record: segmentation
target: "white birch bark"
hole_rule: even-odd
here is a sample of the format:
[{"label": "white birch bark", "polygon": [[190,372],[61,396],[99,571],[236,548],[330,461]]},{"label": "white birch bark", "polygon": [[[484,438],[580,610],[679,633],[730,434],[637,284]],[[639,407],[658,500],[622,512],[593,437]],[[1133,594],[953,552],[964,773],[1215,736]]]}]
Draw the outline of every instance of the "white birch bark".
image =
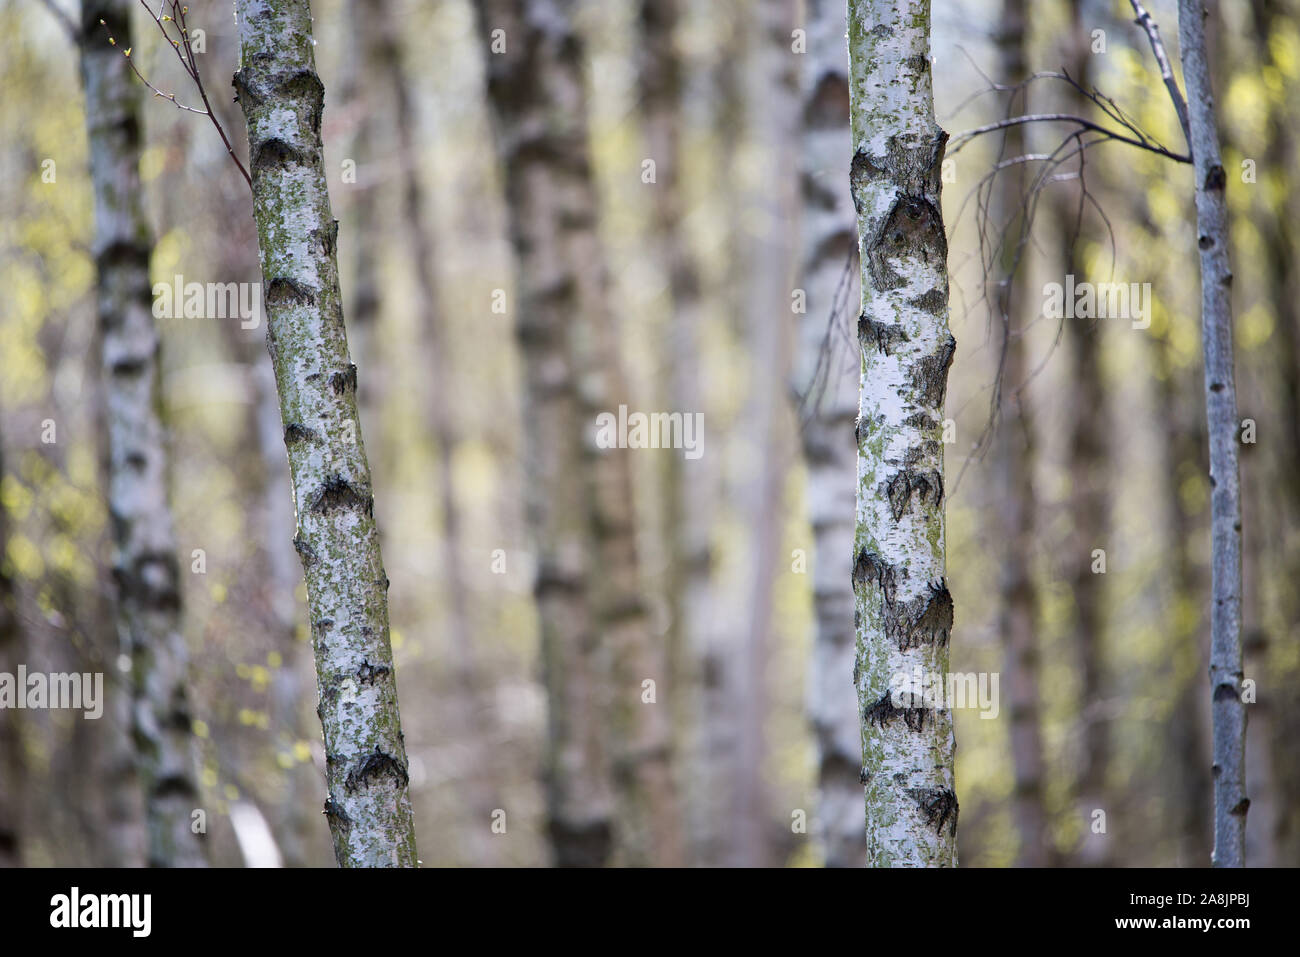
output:
[{"label": "white birch bark", "polygon": [[1241,634],[1241,513],[1238,460],[1238,427],[1233,360],[1233,335],[1225,170],[1222,165],[1216,123],[1215,105],[1205,41],[1206,8],[1203,0],[1179,0],[1179,38],[1187,100],[1188,136],[1194,163],[1198,245],[1200,251],[1202,335],[1210,456],[1212,567],[1211,644],[1209,673],[1212,705],[1214,802],[1214,867],[1240,867],[1245,865],[1245,824],[1249,803],[1245,791],[1246,708],[1241,696],[1243,676]]},{"label": "white birch bark", "polygon": [[[478,25],[485,42],[487,82],[499,153],[503,158],[511,240],[516,253],[518,278],[516,333],[524,364],[528,488],[527,517],[537,552],[535,595],[541,632],[543,677],[548,699],[548,731],[545,764],[548,828],[556,863],[561,866],[601,866],[612,851],[615,796],[611,787],[605,701],[609,654],[596,622],[590,489],[584,477],[594,467],[593,451],[584,441],[586,407],[581,390],[580,345],[590,331],[580,319],[586,304],[584,269],[592,252],[587,242],[594,224],[581,69],[581,46],[570,22],[571,4],[540,0],[479,0]],[[503,52],[490,52],[494,30],[505,46]]]},{"label": "white birch bark", "polygon": [[340,296],[336,255],[337,222],[332,218],[323,163],[320,129],[324,90],[314,66],[311,12],[308,0],[240,0],[237,8],[242,62],[234,81],[248,130],[254,204],[265,293],[268,344],[275,372],[297,515],[296,545],[305,572],[326,757],[327,813],[339,866],[416,866],[416,847],[388,624],[387,587],[373,505],[373,493],[356,410],[357,372],[349,357]]},{"label": "white birch bark", "polygon": [[849,41],[851,124],[854,152],[850,180],[858,218],[863,305],[858,329],[862,358],[858,443],[857,521],[853,577],[856,600],[857,657],[855,679],[861,713],[868,856],[872,866],[955,866],[958,804],[954,789],[952,712],[922,698],[913,669],[925,679],[946,678],[953,605],[945,580],[942,418],[948,371],[956,346],[947,324],[946,240],[940,205],[940,175],[946,135],[935,122],[929,55],[930,0],[849,0]]},{"label": "white birch bark", "polygon": [[[151,249],[150,230],[142,208],[139,169],[142,90],[123,54],[131,45],[130,0],[85,0],[82,11],[81,71],[85,88],[91,175],[95,200],[94,254],[97,268],[97,294],[108,449],[107,504],[112,526],[117,627],[123,651],[131,659],[131,724],[139,776],[143,791],[150,866],[205,866],[204,836],[191,831],[191,813],[198,804],[197,764],[188,694],[188,654],[180,628],[181,596],[175,538],[168,502],[166,437],[160,414],[159,334],[153,317],[149,264]],[[107,44],[106,31],[116,39],[116,47]]]},{"label": "white birch bark", "polygon": [[854,436],[858,397],[858,357],[849,316],[861,298],[851,257],[857,240],[856,215],[842,171],[851,158],[847,62],[845,57],[846,5],[842,0],[809,0],[804,25],[807,40],[802,81],[802,276],[799,285],[806,294],[806,313],[799,317],[798,350],[792,383],[801,420],[801,440],[807,475],[807,506],[814,544],[812,568],[815,635],[809,666],[808,715],[814,732],[818,758],[818,799],[814,831],[827,867],[862,866],[867,862],[862,830],[861,739],[857,699],[850,678],[855,658],[852,571],[856,450]]}]

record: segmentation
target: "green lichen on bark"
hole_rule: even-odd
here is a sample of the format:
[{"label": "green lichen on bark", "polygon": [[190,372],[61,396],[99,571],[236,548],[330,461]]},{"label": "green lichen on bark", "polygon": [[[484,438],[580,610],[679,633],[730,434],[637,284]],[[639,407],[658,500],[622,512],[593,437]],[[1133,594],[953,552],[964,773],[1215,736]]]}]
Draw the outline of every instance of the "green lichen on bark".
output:
[{"label": "green lichen on bark", "polygon": [[942,418],[947,376],[956,345],[947,326],[947,250],[940,200],[940,173],[946,136],[934,121],[929,56],[930,0],[850,0],[848,5],[852,156],[849,179],[858,219],[862,306],[859,328],[862,368],[858,425],[858,477],[854,580],[857,632],[856,684],[861,722],[868,858],[874,866],[955,866],[957,806],[953,777],[954,744],[950,711],[894,701],[894,691],[907,691],[917,669],[926,680],[946,676],[953,608],[945,581]]},{"label": "green lichen on bark", "polygon": [[141,92],[121,51],[131,46],[130,0],[87,0],[82,5],[81,70],[85,86],[90,169],[95,199],[95,255],[108,458],[107,505],[112,525],[116,622],[123,652],[130,658],[131,728],[144,803],[148,863],[152,866],[204,866],[204,836],[191,830],[191,813],[199,802],[196,753],[188,697],[188,654],[180,628],[181,594],[175,537],[168,502],[168,466],[164,427],[160,412],[160,338],[153,318],[149,266],[152,243],[142,204],[139,174]]},{"label": "green lichen on bark", "polygon": [[415,866],[416,850],[389,632],[387,589],[373,507],[373,495],[356,406],[356,370],[349,358],[340,297],[336,253],[337,223],[331,215],[320,136],[324,91],[314,65],[310,4],[305,0],[242,0],[238,5],[242,63],[234,82],[247,124],[254,204],[265,293],[268,347],[273,361],[296,507],[297,531],[294,543],[304,567],[319,690],[318,712],[324,735],[328,797],[325,807],[339,866]]}]

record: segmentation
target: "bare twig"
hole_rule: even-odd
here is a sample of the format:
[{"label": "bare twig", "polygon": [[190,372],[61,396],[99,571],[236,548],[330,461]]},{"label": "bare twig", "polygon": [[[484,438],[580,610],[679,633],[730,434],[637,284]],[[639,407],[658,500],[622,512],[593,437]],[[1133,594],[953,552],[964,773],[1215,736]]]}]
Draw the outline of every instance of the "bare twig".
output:
[{"label": "bare twig", "polygon": [[1187,104],[1178,86],[1160,36],[1158,27],[1140,0],[1129,0],[1136,15],[1136,23],[1144,29],[1148,37],[1164,83],[1172,100],[1179,119],[1180,125],[1190,149],[1191,139]]},{"label": "bare twig", "polygon": [[[179,0],[159,0],[157,12],[150,8],[147,0],[140,0],[141,5],[158,28],[164,40],[172,47],[184,71],[194,84],[203,104],[203,109],[189,106],[177,100],[175,93],[165,93],[149,81],[136,66],[132,56],[132,49],[128,47],[123,53],[136,77],[158,97],[168,101],[181,110],[207,116],[219,135],[229,155],[251,190],[251,176],[235,152],[226,132],[211,107],[192,46],[186,19],[188,7]],[[168,32],[168,23],[173,24],[177,32],[176,39]],[[116,40],[109,32],[109,43],[116,46]],[[108,30],[107,24],[101,19],[101,24]]]},{"label": "bare twig", "polygon": [[1085,118],[1065,113],[1052,113],[1010,117],[979,127],[964,131],[953,138],[948,153],[954,154],[975,137],[1000,130],[1029,123],[1054,122],[1071,122],[1083,129],[1098,133],[1106,138],[1152,152],[1181,163],[1191,163],[1190,156],[1175,153],[1147,138],[1134,138],[1109,129]]}]

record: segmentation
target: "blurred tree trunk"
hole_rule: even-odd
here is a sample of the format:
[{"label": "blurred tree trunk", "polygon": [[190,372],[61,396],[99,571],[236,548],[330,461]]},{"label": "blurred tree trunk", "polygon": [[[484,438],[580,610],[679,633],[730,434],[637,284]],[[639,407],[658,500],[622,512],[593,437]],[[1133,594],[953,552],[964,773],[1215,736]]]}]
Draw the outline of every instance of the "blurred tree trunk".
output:
[{"label": "blurred tree trunk", "polygon": [[[685,211],[688,202],[683,180],[685,126],[687,122],[687,66],[675,39],[682,28],[681,0],[640,0],[639,15],[641,57],[638,77],[647,156],[655,162],[656,174],[652,227],[655,251],[668,282],[671,311],[665,360],[669,370],[662,395],[666,405],[687,414],[703,410],[701,379],[702,278],[686,232]],[[711,569],[709,512],[715,471],[708,456],[691,461],[675,453],[666,459],[664,533],[669,556],[665,590],[669,622],[664,672],[674,684],[667,706],[675,727],[669,729],[675,755],[684,751],[693,756],[690,737],[697,731],[692,722],[692,659],[705,645],[710,621]],[[693,785],[698,783],[696,774],[688,775]]]},{"label": "blurred tree trunk", "polygon": [[[0,722],[0,868],[17,867],[22,864],[21,839],[23,826],[21,817],[25,782],[20,716],[17,711],[6,712]],[[18,624],[17,591],[8,565],[9,519],[7,507],[0,503],[0,673],[13,675],[22,659],[22,634]],[[5,477],[3,439],[0,435],[0,486]]]},{"label": "blurred tree trunk", "polygon": [[546,780],[549,836],[558,866],[600,866],[608,863],[613,847],[614,800],[603,694],[607,689],[609,647],[595,611],[597,559],[591,537],[591,490],[573,470],[578,463],[589,477],[595,453],[587,440],[581,340],[591,331],[582,310],[590,305],[586,259],[596,216],[586,132],[581,43],[568,16],[572,8],[525,0],[479,0],[478,25],[485,44],[487,87],[499,151],[504,161],[506,203],[518,273],[517,336],[524,361],[527,471],[531,476],[527,514],[537,553],[535,593],[541,630],[543,675],[549,708]]},{"label": "blurred tree trunk", "polygon": [[[672,772],[670,707],[658,699],[671,688],[663,646],[653,633],[645,600],[638,553],[633,477],[628,449],[595,449],[591,431],[597,414],[616,411],[628,399],[616,315],[609,300],[607,275],[598,227],[597,198],[589,151],[582,39],[573,22],[574,5],[528,1],[483,4],[485,30],[506,29],[506,53],[489,55],[489,89],[506,163],[507,192],[520,274],[520,335],[524,345],[530,408],[539,401],[537,379],[551,375],[549,349],[564,353],[573,381],[572,435],[560,447],[578,444],[577,454],[555,460],[556,481],[579,493],[588,554],[585,587],[597,637],[590,642],[579,630],[556,631],[555,642],[579,646],[561,653],[586,656],[594,685],[585,692],[586,701],[559,698],[560,706],[575,712],[597,706],[591,737],[603,737],[618,808],[617,850],[623,863],[673,865],[682,863],[681,818]],[[542,536],[543,562],[538,586],[540,602],[547,579],[545,550],[558,544],[550,534]],[[574,462],[585,462],[586,488],[568,472]],[[655,699],[642,698],[646,680],[654,681]],[[562,836],[569,829],[562,815],[554,816]],[[562,861],[568,853],[557,840],[556,850]],[[564,103],[563,120],[550,112]]]},{"label": "blurred tree trunk", "polygon": [[1204,583],[1191,553],[1198,530],[1180,492],[1186,468],[1199,470],[1206,454],[1199,423],[1179,414],[1186,403],[1180,399],[1196,390],[1194,378],[1178,366],[1167,334],[1151,340],[1159,406],[1170,418],[1160,430],[1163,436],[1162,465],[1170,483],[1163,497],[1165,536],[1170,554],[1170,601],[1167,611],[1175,660],[1196,663],[1191,667],[1175,667],[1173,677],[1177,698],[1166,733],[1168,747],[1167,800],[1173,812],[1178,866],[1204,866],[1209,859],[1210,808],[1211,781],[1204,759],[1208,749],[1203,727],[1201,665],[1204,657],[1201,642]]},{"label": "blurred tree trunk", "polygon": [[[1030,200],[1025,194],[1024,165],[1015,164],[1000,172],[990,213],[993,234],[989,240],[993,284],[986,286],[995,326],[1002,329],[1002,356],[996,389],[1000,405],[996,469],[998,502],[994,538],[1002,543],[998,628],[1004,646],[1009,733],[1013,764],[1013,813],[1019,835],[1018,866],[1043,867],[1052,862],[1051,841],[1044,804],[1044,763],[1039,701],[1038,598],[1031,565],[1035,553],[1037,504],[1033,480],[1033,420],[1024,392],[1028,384],[1024,337],[1026,329],[1015,320],[1024,312],[1028,239],[1023,208]],[[1003,0],[996,36],[1001,84],[1018,85],[1025,79],[1026,10],[1024,0]],[[1006,161],[1025,154],[1024,126],[1008,127],[1000,159]],[[1025,98],[1015,98],[1023,107]]]},{"label": "blurred tree trunk", "polygon": [[[1262,537],[1276,540],[1273,555],[1264,560],[1276,562],[1288,584],[1300,577],[1300,548],[1293,530],[1300,526],[1300,294],[1295,267],[1300,250],[1294,225],[1297,211],[1293,193],[1282,199],[1269,190],[1271,177],[1284,177],[1297,167],[1292,101],[1282,93],[1274,103],[1270,118],[1268,147],[1258,166],[1262,185],[1255,187],[1259,214],[1267,230],[1263,244],[1267,258],[1268,301],[1276,316],[1277,347],[1273,351],[1281,403],[1279,411],[1286,428],[1274,466],[1284,498],[1283,515],[1271,535],[1267,527],[1259,529]],[[1257,708],[1267,709],[1275,813],[1269,834],[1278,865],[1300,866],[1300,763],[1295,756],[1295,742],[1300,739],[1300,671],[1290,650],[1300,638],[1300,592],[1290,583],[1278,590],[1281,598],[1280,619],[1288,629],[1270,637],[1269,690]],[[1273,38],[1288,27],[1295,15],[1294,4],[1269,0],[1252,0],[1256,46],[1263,60],[1262,67],[1281,69],[1274,56]],[[1273,189],[1281,189],[1283,180],[1279,179]]]},{"label": "blurred tree trunk", "polygon": [[773,588],[781,564],[780,552],[785,526],[784,492],[793,443],[780,390],[789,377],[791,297],[794,262],[791,226],[798,221],[797,185],[780,171],[795,167],[798,132],[796,62],[790,51],[795,5],[788,0],[761,0],[751,20],[755,38],[744,65],[745,125],[751,170],[741,195],[743,222],[751,236],[745,248],[741,314],[753,385],[740,428],[741,454],[755,466],[740,473],[736,495],[749,536],[743,552],[744,581],[727,648],[729,661],[723,672],[727,721],[732,724],[734,748],[719,757],[724,761],[728,834],[724,860],[734,866],[768,866],[779,849],[772,839],[789,831],[772,829],[765,730],[771,699],[766,676],[773,648]]},{"label": "blurred tree trunk", "polygon": [[[1085,836],[1075,855],[1078,863],[1099,867],[1108,861],[1113,843],[1108,834],[1091,833],[1093,810],[1112,810],[1107,803],[1106,772],[1109,759],[1110,717],[1106,709],[1105,643],[1105,578],[1094,570],[1094,551],[1108,548],[1110,516],[1107,477],[1110,466],[1107,438],[1108,403],[1100,366],[1100,325],[1085,319],[1064,320],[1069,363],[1067,387],[1073,419],[1069,429],[1068,462],[1071,486],[1069,506],[1071,533],[1067,548],[1066,568],[1074,605],[1071,644],[1080,666],[1080,712],[1082,755],[1074,787],[1077,813],[1085,828]],[[1090,88],[1092,60],[1088,45],[1089,25],[1083,19],[1084,0],[1070,0],[1072,43],[1066,52],[1068,71],[1086,88]],[[1066,192],[1058,210],[1061,221],[1062,259],[1066,275],[1078,275],[1081,263],[1075,254],[1082,206],[1074,192]],[[1075,93],[1069,99],[1070,108],[1082,113],[1087,103]]]},{"label": "blurred tree trunk", "polygon": [[387,579],[383,569],[370,475],[361,437],[356,404],[357,370],[348,357],[336,262],[337,223],[331,216],[319,134],[324,90],[315,70],[310,6],[307,0],[288,0],[273,7],[261,0],[241,0],[238,6],[242,64],[234,82],[246,120],[268,326],[268,342],[274,366],[297,515],[296,545],[305,574],[319,688],[319,712],[324,734],[328,799],[325,806],[339,866],[416,866],[416,847],[388,624]]},{"label": "blurred tree trunk", "polygon": [[[308,735],[301,707],[306,697],[299,671],[302,651],[298,636],[299,612],[295,592],[303,576],[292,545],[294,526],[289,471],[285,455],[274,373],[267,355],[235,323],[224,325],[229,348],[247,370],[249,397],[247,428],[256,439],[260,484],[256,518],[265,570],[260,582],[270,649],[281,661],[273,669],[268,696],[271,722],[277,737],[275,748],[281,781],[277,800],[270,813],[270,827],[285,868],[310,866],[313,858],[308,849],[319,823],[314,806],[318,778],[312,763],[289,762],[296,743]],[[249,265],[242,261],[240,244],[231,243],[224,247],[230,254],[221,261],[222,275],[237,275]]]},{"label": "blurred tree trunk", "polygon": [[799,316],[797,361],[792,380],[807,474],[807,509],[813,536],[813,596],[816,630],[809,667],[808,715],[814,732],[818,756],[818,803],[815,829],[827,867],[861,867],[866,863],[863,821],[859,714],[851,678],[855,655],[853,620],[852,556],[856,450],[853,434],[857,410],[858,360],[847,312],[861,300],[854,268],[857,217],[843,172],[852,155],[849,127],[849,92],[845,43],[847,5],[841,0],[809,0],[805,25],[807,39],[802,88],[802,287],[806,296],[806,313]]},{"label": "blurred tree trunk", "polygon": [[[159,338],[151,309],[150,230],[142,208],[139,172],[141,89],[122,53],[131,47],[130,0],[87,0],[83,3],[81,58],[96,213],[93,249],[98,273],[97,300],[101,333],[109,460],[107,497],[114,535],[114,571],[119,635],[131,662],[133,710],[132,726],[145,802],[150,866],[201,866],[206,863],[203,836],[191,831],[191,812],[198,803],[195,748],[187,687],[188,654],[180,627],[181,595],[176,545],[167,498],[168,469],[164,427],[159,412]],[[102,21],[118,45],[110,47]]]},{"label": "blurred tree trunk", "polygon": [[[355,225],[340,242],[344,253],[350,253],[351,283],[345,283],[350,350],[363,367],[380,361],[381,351],[376,340],[383,299],[379,254],[384,246],[376,239],[385,233],[383,225],[387,211],[379,195],[380,169],[386,156],[385,129],[379,118],[391,115],[369,88],[385,65],[376,59],[379,45],[364,40],[378,31],[374,6],[367,0],[347,0],[348,25],[355,43],[352,54],[343,59],[342,100],[351,122],[346,158],[354,161],[355,182],[349,185]],[[385,376],[376,376],[358,395],[358,405],[363,423],[369,422],[374,411],[384,408]],[[383,436],[371,436],[377,442]]]},{"label": "blurred tree trunk", "polygon": [[[254,419],[259,457],[264,470],[261,509],[264,530],[262,540],[268,566],[267,587],[275,637],[272,643],[282,661],[273,669],[270,690],[272,720],[281,735],[280,750],[292,754],[296,742],[308,734],[300,706],[308,696],[298,669],[303,650],[298,638],[298,604],[294,595],[302,576],[292,546],[294,530],[290,476],[283,449],[283,435],[277,401],[274,372],[265,355],[257,355],[248,364],[254,383]],[[308,852],[320,823],[315,808],[320,783],[311,762],[282,768],[285,791],[273,814],[272,829],[286,867],[309,866],[315,858]]]},{"label": "blurred tree trunk", "polygon": [[854,571],[858,653],[855,678],[862,718],[867,845],[871,865],[955,866],[958,808],[954,785],[954,742],[951,710],[933,698],[947,675],[953,607],[945,578],[942,421],[948,371],[956,346],[947,324],[947,246],[940,204],[941,168],[946,136],[934,119],[929,37],[931,12],[929,0],[851,0],[849,10],[851,121],[855,148],[850,177],[858,216],[862,282],[862,315],[858,325],[863,360],[858,428],[858,497]]},{"label": "blurred tree trunk", "polygon": [[1225,174],[1220,155],[1213,94],[1205,43],[1205,5],[1203,0],[1179,0],[1179,42],[1187,94],[1188,138],[1194,160],[1198,245],[1200,249],[1202,333],[1210,456],[1212,559],[1210,683],[1212,707],[1215,810],[1213,866],[1244,867],[1244,833],[1249,802],[1245,793],[1246,709],[1241,697],[1242,668],[1241,617],[1241,509],[1239,497],[1238,427],[1233,361],[1233,340]]},{"label": "blurred tree trunk", "polygon": [[[740,613],[721,560],[723,550],[714,540],[719,516],[731,495],[725,490],[726,455],[696,459],[681,489],[682,566],[677,572],[686,582],[684,618],[690,644],[692,671],[692,724],[687,778],[690,796],[692,862],[715,867],[728,859],[732,767],[737,745],[729,673],[735,664],[727,641],[736,639],[740,629],[727,627]],[[720,3],[692,16],[687,32],[711,30],[719,52],[708,71],[709,106],[704,123],[710,130],[712,188],[722,195],[730,235],[740,235],[734,168],[746,140],[743,133],[746,98],[743,75],[750,38],[736,3]],[[750,271],[745,250],[737,244],[724,255],[724,265],[703,289],[697,334],[678,344],[686,361],[674,373],[685,408],[712,412],[705,387],[713,370],[706,350],[711,337],[723,323],[706,311],[713,307],[743,316],[745,307],[734,294]]]},{"label": "blurred tree trunk", "polygon": [[[460,510],[456,500],[452,464],[458,442],[450,347],[450,321],[440,308],[432,207],[422,181],[420,120],[402,54],[400,22],[394,18],[382,18],[362,13],[365,56],[386,81],[382,102],[391,103],[397,142],[406,241],[419,295],[419,321],[430,350],[426,418],[436,446],[438,499],[442,532],[440,538],[443,591],[457,697],[452,703],[454,727],[448,736],[468,748],[483,749],[492,735],[492,725],[476,714],[481,684],[469,607],[469,586],[465,579]],[[498,842],[482,822],[489,822],[494,804],[482,785],[477,762],[469,778],[461,780],[458,790],[471,826],[461,827],[461,860],[488,867]]]}]

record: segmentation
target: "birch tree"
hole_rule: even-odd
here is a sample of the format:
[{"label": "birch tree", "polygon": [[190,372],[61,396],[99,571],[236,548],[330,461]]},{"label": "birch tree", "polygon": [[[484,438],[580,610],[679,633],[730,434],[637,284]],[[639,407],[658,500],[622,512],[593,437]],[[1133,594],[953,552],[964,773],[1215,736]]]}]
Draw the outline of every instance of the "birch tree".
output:
[{"label": "birch tree", "polygon": [[[1043,867],[1049,863],[1049,836],[1043,800],[1044,763],[1039,710],[1037,627],[1038,599],[1031,563],[1035,541],[1036,499],[1033,480],[1033,413],[1025,399],[1030,367],[1025,354],[1025,328],[1016,322],[1025,312],[1025,253],[1028,241],[1026,216],[1020,208],[1025,200],[1024,166],[1018,163],[1001,172],[994,185],[990,212],[994,236],[988,245],[994,282],[985,286],[995,327],[1002,332],[1001,362],[996,385],[1000,423],[996,468],[998,505],[989,512],[997,523],[994,535],[1001,540],[998,629],[1004,648],[1009,730],[1013,769],[1014,817],[1020,838],[1017,861],[1020,866]],[[1001,83],[1016,86],[1024,82],[1026,26],[1024,0],[1003,0],[996,39]],[[1000,153],[1004,160],[1025,154],[1024,126],[1008,128]]]},{"label": "birch tree", "polygon": [[113,565],[117,627],[123,652],[129,657],[132,695],[131,723],[144,802],[150,866],[204,866],[204,837],[191,829],[191,813],[198,801],[197,764],[188,693],[188,655],[181,629],[181,594],[175,536],[168,501],[168,464],[164,426],[160,413],[160,339],[153,315],[150,278],[151,232],[143,210],[139,166],[141,147],[141,94],[124,53],[131,48],[130,0],[85,0],[82,7],[81,71],[85,89],[91,176],[95,200],[94,256],[97,268],[97,297],[108,453],[107,502],[113,533]]},{"label": "birch tree", "polygon": [[583,244],[594,221],[585,125],[579,118],[584,103],[579,42],[565,9],[535,0],[484,0],[477,4],[479,28],[485,40],[488,96],[504,171],[510,233],[517,259],[518,311],[516,330],[524,365],[526,464],[529,477],[528,522],[538,555],[534,593],[541,632],[543,677],[548,699],[548,735],[545,765],[548,829],[556,863],[561,866],[600,866],[608,861],[613,843],[614,798],[601,698],[606,672],[594,607],[588,492],[573,465],[591,466],[584,444],[584,401],[579,392],[582,371],[576,352],[587,280],[583,271],[592,249]]},{"label": "birch tree", "polygon": [[297,517],[295,544],[305,573],[326,758],[327,815],[340,867],[416,866],[416,848],[389,630],[386,575],[383,568],[370,473],[362,442],[356,402],[357,370],[350,360],[342,312],[336,255],[337,225],[330,210],[320,133],[324,91],[314,65],[311,10],[308,0],[240,0],[237,7],[242,63],[233,81],[247,125],[253,200],[265,294],[268,345],[274,369]]},{"label": "birch tree", "polygon": [[[1103,383],[1101,363],[1103,324],[1078,319],[1065,322],[1072,421],[1069,426],[1070,526],[1066,568],[1074,605],[1071,640],[1080,668],[1080,698],[1086,705],[1106,698],[1103,642],[1106,626],[1105,577],[1094,572],[1094,550],[1109,547],[1110,505],[1106,477],[1111,473],[1108,434],[1109,397]],[[1077,814],[1088,821],[1093,810],[1106,808],[1106,770],[1109,762],[1111,722],[1103,714],[1084,718],[1081,754],[1075,785]],[[1071,46],[1063,59],[1068,73],[1085,89],[1092,88],[1094,56],[1089,49],[1089,31],[1084,24],[1095,24],[1091,11],[1085,19],[1085,0],[1069,0]],[[1083,204],[1076,195],[1061,193],[1059,202],[1062,272],[1076,275],[1082,271],[1082,259],[1077,252]],[[1075,862],[1088,866],[1103,866],[1115,843],[1109,834],[1088,832],[1078,849]],[[1067,92],[1071,108],[1083,112],[1087,99],[1071,87]]]},{"label": "birch tree", "polygon": [[850,179],[858,220],[862,309],[858,332],[863,359],[857,432],[858,478],[853,578],[856,603],[857,657],[854,678],[861,714],[868,858],[873,866],[955,866],[958,806],[954,788],[954,741],[951,712],[922,683],[946,679],[953,604],[945,580],[942,419],[948,371],[956,346],[947,324],[947,245],[940,205],[941,171],[946,135],[934,119],[929,50],[930,0],[850,0],[848,6],[852,159]]},{"label": "birch tree", "polygon": [[857,700],[849,680],[854,660],[852,557],[856,449],[853,436],[858,396],[858,355],[844,314],[860,296],[851,259],[857,239],[855,210],[841,171],[850,160],[848,63],[845,56],[846,4],[841,0],[810,0],[805,22],[807,45],[803,58],[801,187],[802,287],[806,296],[805,313],[799,316],[798,352],[792,382],[800,413],[800,434],[807,475],[807,511],[813,535],[812,585],[816,631],[809,666],[808,713],[817,746],[818,800],[815,829],[827,867],[862,866],[867,862],[862,835],[861,739]]},{"label": "birch tree", "polygon": [[1238,429],[1234,361],[1226,176],[1219,146],[1214,96],[1205,36],[1206,7],[1203,0],[1179,0],[1178,28],[1186,97],[1179,88],[1155,22],[1140,0],[1129,0],[1139,24],[1145,32],[1186,139],[1194,172],[1194,192],[1200,265],[1202,342],[1211,494],[1211,640],[1209,668],[1211,699],[1214,805],[1213,866],[1242,867],[1245,863],[1245,821],[1250,802],[1246,796],[1245,771],[1246,708],[1242,699],[1243,659],[1241,636],[1241,511],[1238,458]]},{"label": "birch tree", "polygon": [[1206,10],[1204,0],[1179,0],[1179,39],[1187,101],[1182,110],[1194,166],[1195,199],[1201,278],[1201,322],[1210,459],[1212,562],[1211,642],[1209,672],[1212,705],[1214,804],[1214,840],[1212,862],[1215,867],[1242,867],[1245,863],[1245,825],[1249,803],[1245,789],[1246,708],[1242,699],[1243,659],[1241,639],[1241,512],[1238,459],[1238,427],[1234,366],[1226,176],[1220,153],[1214,97],[1205,39]]}]

